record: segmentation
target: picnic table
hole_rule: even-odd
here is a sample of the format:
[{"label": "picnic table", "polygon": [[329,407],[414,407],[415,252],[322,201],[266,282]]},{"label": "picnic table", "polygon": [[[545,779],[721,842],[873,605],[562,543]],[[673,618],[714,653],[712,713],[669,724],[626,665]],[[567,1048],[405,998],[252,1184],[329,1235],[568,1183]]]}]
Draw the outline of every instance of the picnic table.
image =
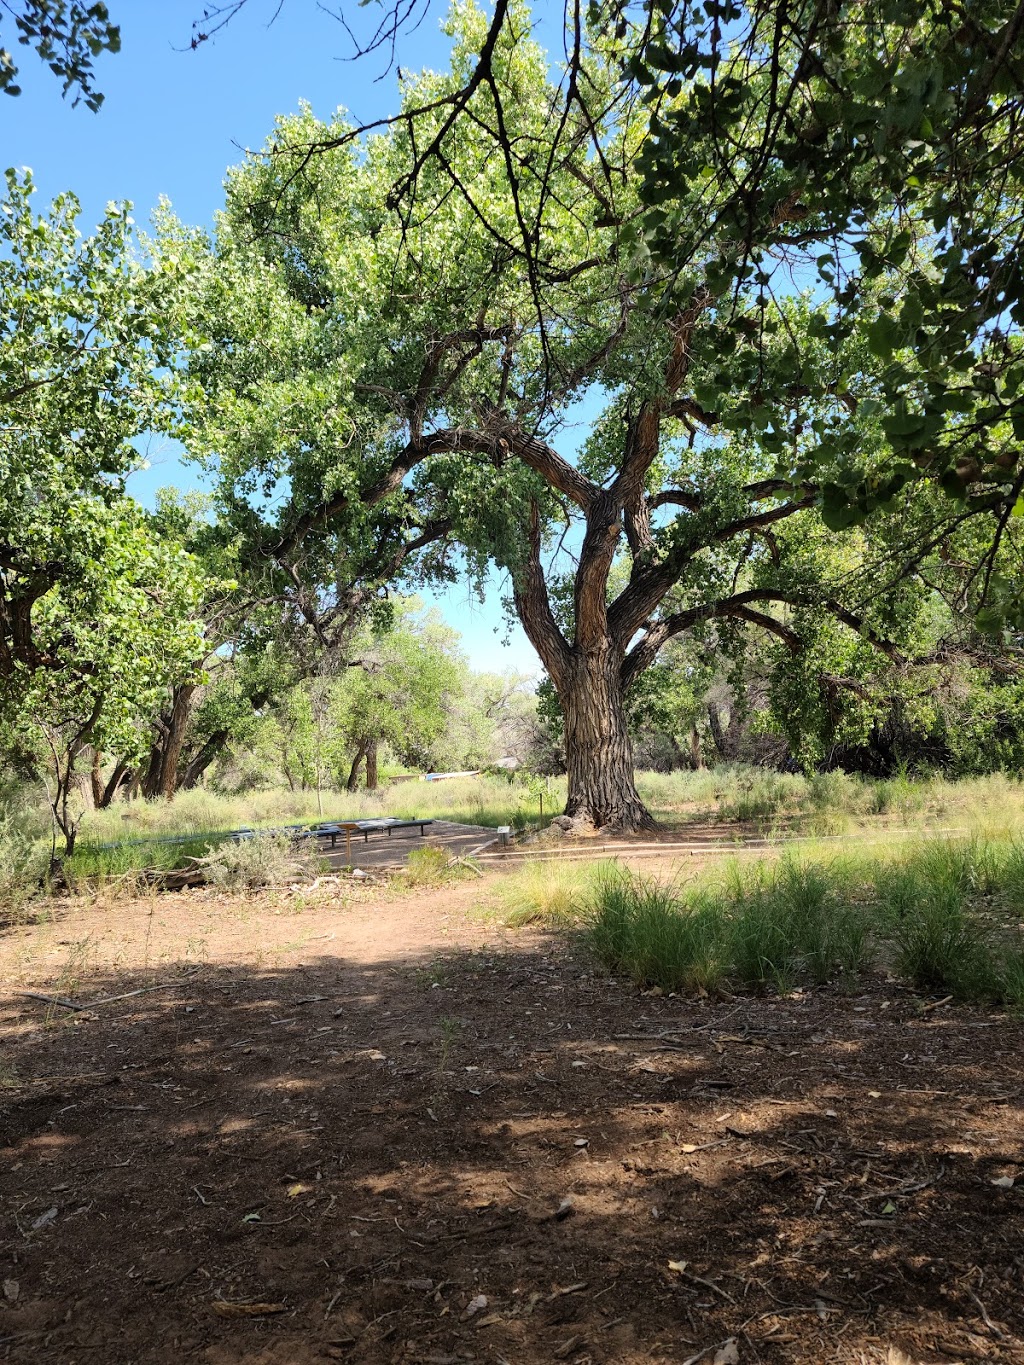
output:
[{"label": "picnic table", "polygon": [[336,847],[338,836],[344,833],[347,846],[354,834],[363,833],[364,843],[368,843],[371,834],[386,832],[389,838],[395,829],[419,828],[421,837],[425,837],[425,827],[434,823],[432,819],[386,819],[332,822],[318,825],[310,833],[316,837],[330,837],[332,848]]}]

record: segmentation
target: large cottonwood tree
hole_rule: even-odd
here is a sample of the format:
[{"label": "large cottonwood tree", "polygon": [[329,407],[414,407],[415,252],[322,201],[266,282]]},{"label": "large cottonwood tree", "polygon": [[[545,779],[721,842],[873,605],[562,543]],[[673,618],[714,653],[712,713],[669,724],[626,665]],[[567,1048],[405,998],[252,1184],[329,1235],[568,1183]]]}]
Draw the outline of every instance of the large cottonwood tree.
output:
[{"label": "large cottonwood tree", "polygon": [[[452,72],[405,82],[402,114],[383,135],[356,145],[345,122],[322,126],[308,112],[281,122],[266,151],[233,171],[215,241],[192,240],[198,279],[194,324],[208,339],[192,356],[191,445],[219,469],[222,500],[260,549],[299,581],[337,591],[372,550],[404,562],[414,548],[438,576],[497,564],[509,573],[517,614],[549,673],[564,711],[570,815],[630,830],[651,823],[634,783],[624,695],[669,640],[710,620],[767,631],[785,652],[803,651],[802,626],[823,614],[898,668],[915,652],[913,603],[927,590],[912,571],[929,542],[939,547],[965,512],[919,488],[913,495],[914,544],[857,531],[838,552],[822,550],[821,491],[851,475],[870,481],[886,438],[867,330],[885,299],[833,345],[830,305],[800,292],[721,291],[705,272],[668,280],[649,266],[634,170],[649,118],[596,36],[573,51],[568,102],[529,35],[529,14],[509,7],[497,28],[472,8],[458,12]],[[889,592],[865,591],[864,567],[874,554],[892,571]],[[984,487],[978,506],[995,507],[1006,490]],[[890,503],[897,489],[877,483],[875,504]]]}]

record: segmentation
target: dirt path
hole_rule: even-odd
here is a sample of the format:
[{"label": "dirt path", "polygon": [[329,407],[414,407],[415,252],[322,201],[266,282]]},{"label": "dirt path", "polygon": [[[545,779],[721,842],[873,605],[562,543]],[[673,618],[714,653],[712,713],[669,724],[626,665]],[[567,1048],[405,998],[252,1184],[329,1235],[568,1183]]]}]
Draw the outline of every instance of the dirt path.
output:
[{"label": "dirt path", "polygon": [[[1021,1149],[1021,1022],[946,1005],[925,1011],[911,994],[882,979],[856,998],[829,988],[775,999],[686,1000],[653,996],[602,978],[578,945],[534,931],[507,932],[482,906],[491,884],[475,882],[386,901],[369,889],[354,903],[295,896],[242,903],[204,893],[66,910],[60,918],[0,934],[2,1065],[0,1097],[0,1359],[80,1365],[197,1361],[217,1365],[310,1365],[330,1359],[368,1365],[492,1365],[776,1362],[1024,1361],[1024,1153]],[[24,989],[92,997],[160,985],[160,989],[75,1013],[14,995]]]}]

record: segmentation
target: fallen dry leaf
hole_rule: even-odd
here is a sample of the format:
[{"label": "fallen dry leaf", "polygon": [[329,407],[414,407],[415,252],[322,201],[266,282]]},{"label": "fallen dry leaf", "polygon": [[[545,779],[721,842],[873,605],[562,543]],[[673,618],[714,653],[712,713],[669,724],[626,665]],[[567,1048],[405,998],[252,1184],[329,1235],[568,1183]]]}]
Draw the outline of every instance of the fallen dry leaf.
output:
[{"label": "fallen dry leaf", "polygon": [[717,1350],[713,1358],[713,1365],[739,1365],[739,1353],[736,1338],[730,1338]]}]

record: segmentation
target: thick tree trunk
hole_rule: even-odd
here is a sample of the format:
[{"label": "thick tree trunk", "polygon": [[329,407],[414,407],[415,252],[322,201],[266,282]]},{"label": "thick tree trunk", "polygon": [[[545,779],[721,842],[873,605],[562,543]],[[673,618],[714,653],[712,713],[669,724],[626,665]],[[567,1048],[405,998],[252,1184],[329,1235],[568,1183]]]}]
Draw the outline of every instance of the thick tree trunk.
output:
[{"label": "thick tree trunk", "polygon": [[102,755],[100,749],[93,747],[92,760],[90,772],[90,780],[92,804],[94,809],[100,809],[104,793],[104,785],[102,781]]},{"label": "thick tree trunk", "polygon": [[568,785],[567,816],[592,822],[594,826],[627,832],[656,828],[656,823],[645,806],[635,787],[633,750],[627,727],[619,662],[610,645],[590,652],[575,651],[562,679],[560,695],[564,716]]},{"label": "thick tree trunk", "polygon": [[171,709],[156,720],[157,737],[151,749],[149,765],[142,784],[143,795],[149,799],[158,797],[173,798],[179,784],[178,770],[194,698],[198,688],[198,684],[184,684],[173,688]]},{"label": "thick tree trunk", "polygon": [[115,795],[120,787],[130,782],[131,777],[128,760],[120,759],[102,791],[101,797],[97,804],[97,809],[107,809],[113,801]]},{"label": "thick tree trunk", "polygon": [[365,747],[360,745],[353,760],[350,770],[346,785],[346,790],[350,792],[356,791],[358,787],[359,772],[365,753]]},{"label": "thick tree trunk", "polygon": [[198,687],[194,684],[183,684],[174,689],[173,702],[164,749],[160,782],[157,794],[168,799],[173,798],[178,786],[178,769],[194,697]]},{"label": "thick tree trunk", "polygon": [[196,786],[209,766],[223,750],[229,737],[228,729],[222,729],[212,733],[188,763],[178,783],[178,787],[183,790],[190,790]]},{"label": "thick tree trunk", "polygon": [[378,742],[375,737],[366,741],[365,749],[366,753],[366,789],[372,791],[378,790]]},{"label": "thick tree trunk", "polygon": [[708,710],[709,725],[713,741],[718,754],[727,760],[730,756],[726,739],[722,729],[720,714],[716,703],[708,703]]}]

